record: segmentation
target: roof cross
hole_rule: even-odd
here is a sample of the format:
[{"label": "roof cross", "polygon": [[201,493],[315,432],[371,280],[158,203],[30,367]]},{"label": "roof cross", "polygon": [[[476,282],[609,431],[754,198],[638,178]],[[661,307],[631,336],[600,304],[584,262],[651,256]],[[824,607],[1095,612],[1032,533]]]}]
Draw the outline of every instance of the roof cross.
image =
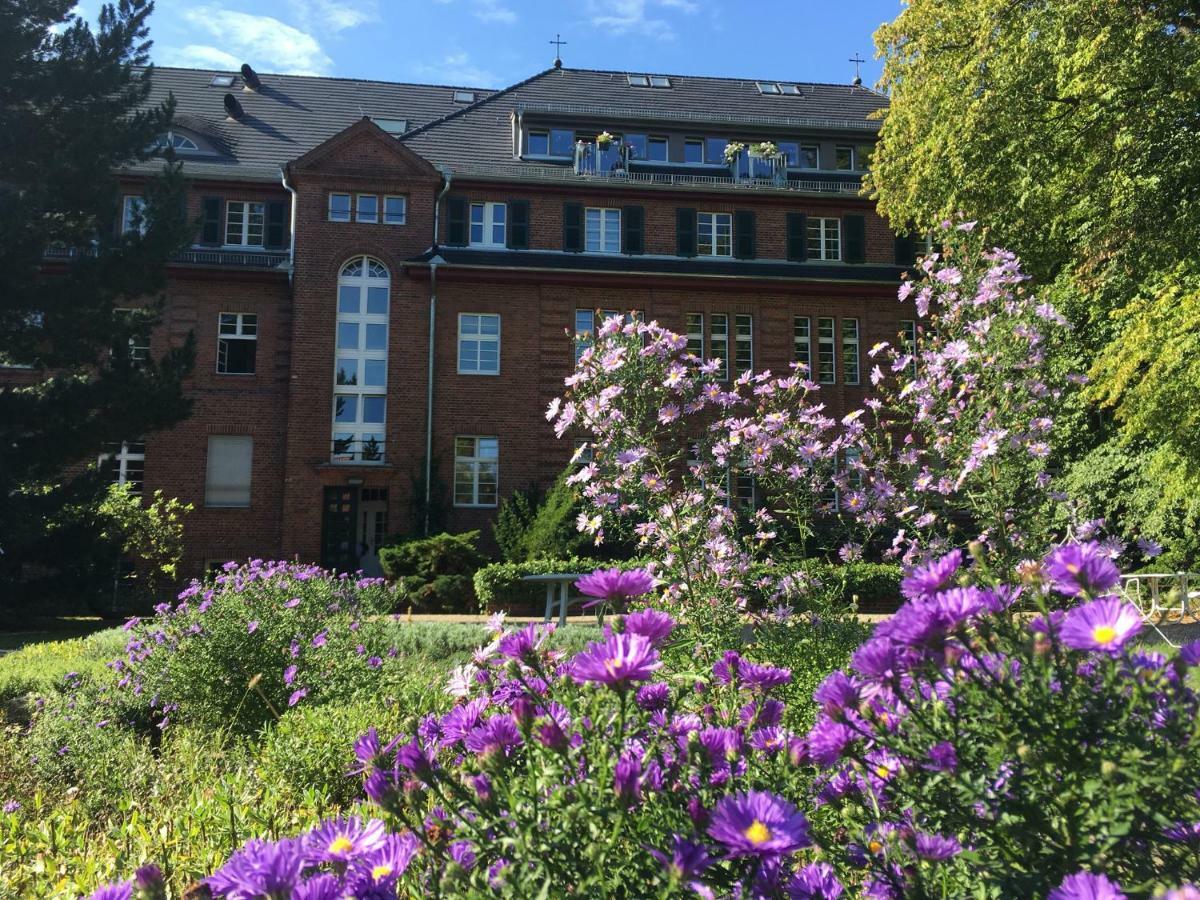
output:
[{"label": "roof cross", "polygon": [[860,68],[861,64],[866,61],[860,57],[856,51],[856,55],[847,61],[854,63],[856,68],[856,74],[853,83],[855,85],[861,85],[862,82]]},{"label": "roof cross", "polygon": [[559,68],[562,66],[561,53],[561,46],[567,44],[568,42],[561,40],[561,35],[556,32],[556,39],[548,42],[556,46],[555,68]]}]

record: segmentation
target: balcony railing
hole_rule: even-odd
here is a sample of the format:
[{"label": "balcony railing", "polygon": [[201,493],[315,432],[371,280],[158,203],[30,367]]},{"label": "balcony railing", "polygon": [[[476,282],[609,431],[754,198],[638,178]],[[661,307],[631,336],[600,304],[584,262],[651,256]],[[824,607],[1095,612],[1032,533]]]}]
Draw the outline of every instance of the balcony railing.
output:
[{"label": "balcony railing", "polygon": [[380,465],[385,461],[384,446],[384,441],[375,438],[359,439],[352,436],[342,437],[335,436],[331,442],[331,450],[330,461],[336,464],[351,464]]},{"label": "balcony railing", "polygon": [[879,131],[880,121],[872,119],[853,119],[807,116],[773,116],[750,114],[729,114],[680,110],[667,110],[643,108],[548,102],[523,102],[517,105],[517,113],[578,116],[615,122],[629,120],[674,121],[729,125],[748,125],[780,128],[825,129],[863,131]]},{"label": "balcony railing", "polygon": [[[263,269],[274,269],[284,267],[288,260],[288,253],[280,251],[250,250],[231,250],[215,248],[190,248],[173,253],[170,260],[174,263],[190,265],[218,266]],[[43,253],[43,258],[54,260],[65,260],[94,255],[94,250],[89,248],[54,246],[47,246]]]}]

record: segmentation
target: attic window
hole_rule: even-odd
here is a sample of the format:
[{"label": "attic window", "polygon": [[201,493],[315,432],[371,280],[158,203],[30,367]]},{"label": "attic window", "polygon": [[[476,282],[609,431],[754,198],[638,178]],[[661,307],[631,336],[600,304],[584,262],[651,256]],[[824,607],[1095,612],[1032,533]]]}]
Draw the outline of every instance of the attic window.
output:
[{"label": "attic window", "polygon": [[208,85],[221,88],[229,88],[234,84],[235,76],[226,74],[215,74]]},{"label": "attic window", "polygon": [[761,94],[768,94],[777,95],[781,93],[780,85],[776,83],[757,82],[757,88]]},{"label": "attic window", "polygon": [[476,99],[476,94],[474,91],[460,90],[455,90],[453,93],[453,102],[460,103],[473,103]]},{"label": "attic window", "polygon": [[408,129],[408,120],[398,119],[376,118],[372,117],[372,121],[380,128],[387,133],[394,136],[399,136],[405,133]]},{"label": "attic window", "polygon": [[671,84],[670,79],[666,76],[652,75],[650,78],[650,86],[656,88],[670,88]]},{"label": "attic window", "polygon": [[799,86],[794,84],[782,84],[780,86],[783,94],[793,96],[803,96],[802,92]]},{"label": "attic window", "polygon": [[627,75],[629,85],[635,87],[650,87],[649,77],[645,75],[633,75]]},{"label": "attic window", "polygon": [[163,152],[169,147],[178,152],[199,152],[200,148],[191,138],[174,131],[169,131],[158,136],[153,145],[154,152]]}]

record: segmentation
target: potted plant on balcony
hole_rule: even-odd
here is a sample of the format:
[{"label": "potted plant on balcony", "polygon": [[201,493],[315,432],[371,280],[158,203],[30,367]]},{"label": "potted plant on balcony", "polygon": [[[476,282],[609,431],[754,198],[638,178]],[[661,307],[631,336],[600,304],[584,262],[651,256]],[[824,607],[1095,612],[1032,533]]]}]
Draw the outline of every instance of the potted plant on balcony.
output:
[{"label": "potted plant on balcony", "polygon": [[765,141],[751,145],[749,149],[749,156],[757,158],[772,159],[779,155],[779,149],[777,145],[770,141]]},{"label": "potted plant on balcony", "polygon": [[596,140],[597,145],[601,150],[606,149],[617,139],[606,130],[597,135]]}]

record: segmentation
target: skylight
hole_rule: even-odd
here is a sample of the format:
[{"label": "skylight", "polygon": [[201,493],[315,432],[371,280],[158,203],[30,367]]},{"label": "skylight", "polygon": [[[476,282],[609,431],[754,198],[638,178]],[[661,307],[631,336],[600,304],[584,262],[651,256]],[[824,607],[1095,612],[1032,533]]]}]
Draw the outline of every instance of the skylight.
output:
[{"label": "skylight", "polygon": [[804,96],[799,86],[795,84],[789,84],[770,82],[756,82],[757,89],[761,95],[775,95]]},{"label": "skylight", "polygon": [[761,94],[780,94],[781,92],[780,85],[776,83],[757,82],[757,88]]},{"label": "skylight", "polygon": [[473,103],[476,99],[476,94],[474,91],[460,90],[455,90],[453,94],[453,101],[457,103]]},{"label": "skylight", "polygon": [[236,76],[225,74],[215,74],[208,85],[221,88],[228,88],[232,86]]},{"label": "skylight", "polygon": [[377,118],[372,116],[372,121],[384,131],[391,135],[398,136],[404,134],[408,129],[408,124],[407,120],[399,119]]},{"label": "skylight", "polygon": [[661,75],[631,74],[627,74],[627,79],[630,86],[637,87],[670,88],[671,84],[669,77]]},{"label": "skylight", "polygon": [[794,96],[802,96],[802,92],[799,86],[794,84],[782,84],[780,86],[783,94]]}]

